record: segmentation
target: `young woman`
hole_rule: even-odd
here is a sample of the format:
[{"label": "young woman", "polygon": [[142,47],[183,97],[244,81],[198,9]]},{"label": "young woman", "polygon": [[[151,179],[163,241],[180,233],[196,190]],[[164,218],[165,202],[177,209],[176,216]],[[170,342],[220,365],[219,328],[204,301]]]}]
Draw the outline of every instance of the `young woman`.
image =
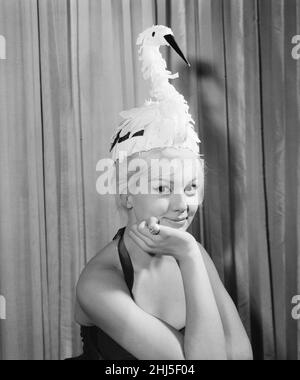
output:
[{"label": "young woman", "polygon": [[[156,103],[147,103],[144,107],[122,114],[126,119],[114,136],[112,145],[114,157],[122,150],[127,152],[131,162],[137,157],[145,163],[146,169],[138,174],[139,184],[148,183],[147,191],[137,192],[137,177],[132,185],[132,177],[126,171],[124,175],[127,191],[120,194],[121,205],[127,212],[128,222],[108,245],[90,261],[82,273],[77,286],[77,303],[76,320],[81,326],[84,349],[81,359],[128,359],[153,360],[252,359],[251,346],[234,304],[226,291],[208,254],[202,246],[187,230],[192,222],[202,198],[204,185],[203,163],[196,148],[198,140],[192,130],[186,102],[165,79],[170,77],[163,66],[159,72],[159,58],[152,60],[163,41],[162,37],[178,51],[178,47],[170,37],[172,33],[169,28],[155,26],[140,35],[138,42],[143,44],[140,53],[145,54],[144,73],[152,78],[152,94],[156,99]],[[153,176],[153,164],[171,168]],[[123,165],[116,159],[116,165],[122,173]],[[145,61],[150,55],[152,61],[145,66]],[[181,125],[181,130],[175,127]]]}]

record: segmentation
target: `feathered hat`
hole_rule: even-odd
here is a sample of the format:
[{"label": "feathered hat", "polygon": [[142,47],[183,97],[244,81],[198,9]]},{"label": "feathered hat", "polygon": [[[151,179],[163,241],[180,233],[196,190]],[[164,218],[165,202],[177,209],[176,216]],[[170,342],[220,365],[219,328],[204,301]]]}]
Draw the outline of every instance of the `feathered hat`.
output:
[{"label": "feathered hat", "polygon": [[199,156],[199,145],[200,141],[197,134],[194,129],[194,121],[189,112],[189,107],[183,96],[175,88],[169,81],[179,77],[178,73],[174,74],[167,70],[166,62],[159,51],[160,47],[165,45],[170,46],[179,54],[188,65],[189,64],[176,42],[172,30],[164,26],[158,25],[149,28],[143,32],[138,36],[137,43],[139,47],[139,59],[142,63],[142,71],[144,79],[151,81],[150,99],[145,101],[144,105],[140,107],[121,112],[120,114],[123,119],[112,138],[111,143],[111,151],[113,160],[121,162],[125,153],[128,157],[135,153],[147,151],[157,148],[175,147],[176,148],[188,148]]}]

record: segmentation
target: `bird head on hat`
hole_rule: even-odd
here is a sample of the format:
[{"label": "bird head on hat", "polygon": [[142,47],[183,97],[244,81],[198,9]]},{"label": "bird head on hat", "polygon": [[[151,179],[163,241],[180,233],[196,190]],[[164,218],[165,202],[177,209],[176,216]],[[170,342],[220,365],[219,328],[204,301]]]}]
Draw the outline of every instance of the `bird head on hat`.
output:
[{"label": "bird head on hat", "polygon": [[139,59],[142,63],[142,71],[144,79],[150,81],[150,98],[146,100],[143,106],[120,112],[122,120],[111,140],[111,151],[113,160],[121,162],[125,152],[128,157],[136,153],[148,151],[152,149],[172,147],[177,148],[187,148],[199,156],[199,145],[200,141],[197,134],[194,129],[194,121],[189,112],[189,107],[183,96],[175,88],[169,81],[173,79],[178,78],[178,74],[173,74],[167,70],[167,65],[159,50],[162,45],[171,46],[189,66],[189,63],[177,44],[171,29],[161,25],[156,25],[147,29],[138,36],[137,43],[139,47]]}]

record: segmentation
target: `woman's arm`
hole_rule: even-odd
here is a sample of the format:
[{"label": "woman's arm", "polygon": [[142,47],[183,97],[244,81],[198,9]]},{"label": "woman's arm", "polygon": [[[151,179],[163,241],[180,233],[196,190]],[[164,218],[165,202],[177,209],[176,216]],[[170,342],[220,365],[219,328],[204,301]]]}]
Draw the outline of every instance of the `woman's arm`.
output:
[{"label": "woman's arm", "polygon": [[112,338],[125,349],[138,359],[143,360],[185,360],[183,348],[183,335],[175,329],[166,323],[142,310],[132,299],[130,295],[122,274],[117,272],[116,269],[103,268],[95,266],[87,267],[82,274],[77,285],[77,299],[80,306],[94,324],[102,329]]},{"label": "woman's arm", "polygon": [[236,308],[233,302],[221,281],[217,271],[210,257],[202,245],[198,243],[208,273],[221,318],[225,334],[227,358],[230,360],[252,360],[253,357],[251,345]]},{"label": "woman's arm", "polygon": [[184,347],[185,357],[190,360],[197,360],[201,359],[212,360],[226,360],[226,354],[225,338],[222,323],[213,292],[205,266],[203,259],[196,243],[189,253],[185,252],[179,261],[185,291],[186,303],[186,324],[184,340]]},{"label": "woman's arm", "polygon": [[139,226],[132,226],[132,231],[130,235],[133,239],[143,250],[160,255],[165,254],[173,256],[178,262],[180,268],[184,286],[186,302],[186,323],[185,332],[182,350],[183,350],[185,359],[189,360],[193,359],[197,360],[204,359],[226,359],[226,355],[225,338],[222,323],[204,262],[197,243],[193,236],[186,232],[175,229],[165,226],[160,226],[160,232],[159,236],[154,237],[145,226],[142,222]]},{"label": "woman's arm", "polygon": [[[130,295],[121,273],[109,268],[105,269],[94,265],[87,268],[81,276],[77,286],[77,298],[81,307],[95,325],[101,328],[125,349],[140,360],[154,360],[225,359],[225,347],[224,336],[221,326],[220,316],[215,316],[217,311],[214,303],[207,299],[199,304],[199,297],[191,295],[187,297],[187,302],[190,309],[187,313],[187,323],[184,336],[171,326],[157,318],[145,312],[135,304]],[[182,269],[186,291],[191,294],[199,286],[204,288],[200,291],[205,295],[208,279],[199,281],[199,276],[206,277],[202,270],[206,272],[202,260],[192,258],[180,263]],[[198,252],[198,258],[202,256]]]}]

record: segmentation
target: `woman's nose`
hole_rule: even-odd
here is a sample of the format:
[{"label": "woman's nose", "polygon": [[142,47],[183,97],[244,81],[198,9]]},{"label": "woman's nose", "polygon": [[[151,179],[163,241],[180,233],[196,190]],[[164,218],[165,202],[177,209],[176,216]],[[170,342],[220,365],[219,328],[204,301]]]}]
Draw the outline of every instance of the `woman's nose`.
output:
[{"label": "woman's nose", "polygon": [[172,207],[173,211],[179,212],[182,213],[188,210],[188,205],[186,197],[187,196],[183,193],[184,194],[174,194],[172,198]]}]

